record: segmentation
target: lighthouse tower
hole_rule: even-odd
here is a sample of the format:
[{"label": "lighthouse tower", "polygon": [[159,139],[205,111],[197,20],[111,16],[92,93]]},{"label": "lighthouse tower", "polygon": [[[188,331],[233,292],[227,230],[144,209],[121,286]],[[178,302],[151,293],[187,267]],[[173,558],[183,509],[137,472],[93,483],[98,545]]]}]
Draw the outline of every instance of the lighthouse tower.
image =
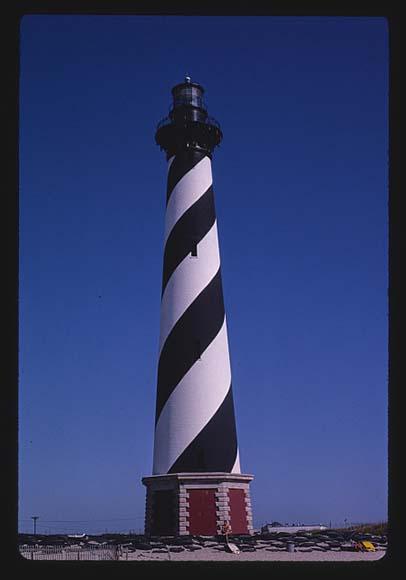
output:
[{"label": "lighthouse tower", "polygon": [[145,530],[147,535],[214,535],[220,532],[226,521],[234,534],[252,533],[252,520],[249,487],[252,475],[241,474],[235,420],[226,319],[224,307],[217,228],[212,181],[211,162],[212,153],[223,137],[219,124],[208,115],[203,99],[204,88],[187,77],[172,89],[173,102],[169,115],[158,124],[155,141],[166,154],[168,165],[158,369],[153,467],[153,475],[142,479],[147,488]]}]

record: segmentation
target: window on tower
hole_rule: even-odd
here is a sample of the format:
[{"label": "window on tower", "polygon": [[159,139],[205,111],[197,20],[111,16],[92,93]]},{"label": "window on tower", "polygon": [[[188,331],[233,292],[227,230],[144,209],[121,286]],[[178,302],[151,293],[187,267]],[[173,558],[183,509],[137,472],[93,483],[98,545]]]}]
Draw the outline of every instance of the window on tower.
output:
[{"label": "window on tower", "polygon": [[197,257],[197,241],[193,240],[191,246],[191,256],[193,257]]}]

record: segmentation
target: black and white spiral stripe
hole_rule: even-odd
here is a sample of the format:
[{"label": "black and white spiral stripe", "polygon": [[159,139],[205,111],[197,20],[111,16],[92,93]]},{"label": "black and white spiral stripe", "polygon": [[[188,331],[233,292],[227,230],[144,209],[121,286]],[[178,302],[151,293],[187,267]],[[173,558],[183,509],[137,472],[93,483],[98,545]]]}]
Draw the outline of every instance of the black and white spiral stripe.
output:
[{"label": "black and white spiral stripe", "polygon": [[[169,159],[163,276],[162,285],[161,315],[153,473],[214,472],[240,473],[232,391],[227,331],[223,299],[217,229],[212,184],[211,161],[208,156],[195,150],[184,150]],[[193,256],[193,247],[197,256]]]}]

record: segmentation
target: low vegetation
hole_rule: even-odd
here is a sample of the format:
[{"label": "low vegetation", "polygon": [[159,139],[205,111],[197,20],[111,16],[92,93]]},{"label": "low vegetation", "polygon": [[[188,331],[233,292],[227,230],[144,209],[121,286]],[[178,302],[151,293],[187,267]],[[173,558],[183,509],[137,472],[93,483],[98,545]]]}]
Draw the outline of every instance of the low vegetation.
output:
[{"label": "low vegetation", "polygon": [[381,522],[377,523],[361,523],[355,524],[346,528],[336,528],[336,531],[343,531],[347,530],[359,533],[368,533],[376,535],[387,535],[388,526],[387,522]]}]

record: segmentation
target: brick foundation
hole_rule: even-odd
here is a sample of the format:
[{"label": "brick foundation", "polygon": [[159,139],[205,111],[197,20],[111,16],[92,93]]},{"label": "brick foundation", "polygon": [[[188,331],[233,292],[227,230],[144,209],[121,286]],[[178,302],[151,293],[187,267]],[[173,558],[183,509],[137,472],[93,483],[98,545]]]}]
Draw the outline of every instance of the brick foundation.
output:
[{"label": "brick foundation", "polygon": [[[142,478],[142,482],[146,488],[145,534],[149,536],[154,535],[168,535],[177,536],[190,534],[189,527],[192,518],[194,534],[207,535],[213,535],[221,533],[221,528],[225,521],[229,522],[232,528],[230,533],[253,533],[252,518],[249,484],[253,480],[253,475],[220,473],[181,473],[175,474],[156,475]],[[242,490],[231,494],[230,490]],[[199,532],[201,528],[205,533]]]}]

